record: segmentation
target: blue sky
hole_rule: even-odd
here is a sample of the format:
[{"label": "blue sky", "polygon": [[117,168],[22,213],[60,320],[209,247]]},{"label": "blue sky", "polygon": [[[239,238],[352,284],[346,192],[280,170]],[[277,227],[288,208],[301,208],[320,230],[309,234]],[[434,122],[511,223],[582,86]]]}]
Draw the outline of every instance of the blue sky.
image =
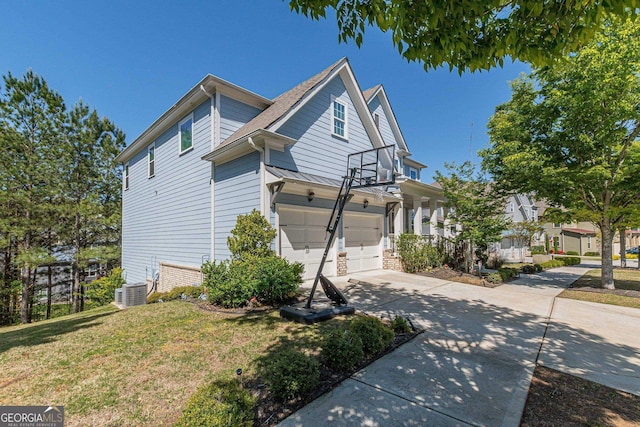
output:
[{"label": "blue sky", "polygon": [[511,97],[508,82],[529,69],[519,62],[488,72],[459,75],[446,69],[425,72],[420,64],[409,64],[400,57],[389,36],[374,29],[367,30],[363,47],[338,43],[337,26],[333,17],[323,21],[314,21],[289,11],[288,3],[280,0],[176,1],[24,1],[6,0],[0,15],[0,74],[22,75],[29,67],[39,74],[71,104],[81,98],[125,131],[129,143],[204,76],[211,73],[269,98],[273,98],[323,69],[343,56],[348,56],[362,90],[383,82],[413,158],[429,165],[421,180],[430,183],[436,170],[443,170],[443,162],[477,160],[475,153],[487,143],[486,124],[495,107]]}]

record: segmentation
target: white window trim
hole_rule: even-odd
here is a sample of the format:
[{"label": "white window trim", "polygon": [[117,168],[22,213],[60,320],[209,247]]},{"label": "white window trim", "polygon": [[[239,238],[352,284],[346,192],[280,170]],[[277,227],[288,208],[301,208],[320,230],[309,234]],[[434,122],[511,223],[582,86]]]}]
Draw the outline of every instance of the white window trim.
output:
[{"label": "white window trim", "polygon": [[124,164],[123,175],[123,186],[125,191],[129,189],[130,170],[129,169],[129,162],[128,162]]},{"label": "white window trim", "polygon": [[[349,117],[348,104],[340,99],[334,98],[331,103],[331,124],[330,122],[331,130],[332,135],[342,139],[348,139],[349,130],[348,121]],[[334,132],[334,126],[335,120],[344,121],[344,135],[341,135]],[[334,103],[338,103],[344,107],[344,120],[335,117],[335,110]]]},{"label": "white window trim", "polygon": [[[147,154],[148,174],[149,179],[154,177],[155,175],[155,159],[156,155],[155,150],[155,143],[153,143],[148,147]],[[154,156],[153,161],[150,158],[151,153],[152,149]],[[153,163],[153,173],[151,173],[151,164]]]},{"label": "white window trim", "polygon": [[[183,119],[178,123],[178,146],[179,156],[193,150],[194,146],[194,125],[193,112]],[[183,124],[190,120],[191,120],[191,132],[192,138],[190,147],[182,151],[181,135],[181,131],[180,130]]]}]

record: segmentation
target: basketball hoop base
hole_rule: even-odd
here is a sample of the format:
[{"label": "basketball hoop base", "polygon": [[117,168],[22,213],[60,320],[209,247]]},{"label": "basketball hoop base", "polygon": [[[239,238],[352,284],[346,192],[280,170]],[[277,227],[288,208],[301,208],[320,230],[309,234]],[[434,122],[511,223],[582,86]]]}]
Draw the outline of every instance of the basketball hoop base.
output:
[{"label": "basketball hoop base", "polygon": [[298,323],[311,324],[328,320],[339,315],[347,315],[355,313],[355,307],[348,305],[335,305],[327,303],[317,303],[311,304],[311,307],[307,308],[305,303],[300,303],[280,308],[280,316]]}]

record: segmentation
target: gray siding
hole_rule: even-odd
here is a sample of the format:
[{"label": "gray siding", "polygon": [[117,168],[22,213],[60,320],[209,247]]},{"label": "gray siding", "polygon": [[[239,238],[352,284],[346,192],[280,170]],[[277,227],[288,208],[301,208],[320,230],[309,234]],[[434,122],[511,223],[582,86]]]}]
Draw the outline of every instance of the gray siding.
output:
[{"label": "gray siding", "polygon": [[379,130],[381,134],[386,145],[396,145],[396,150],[399,149],[399,146],[392,131],[389,120],[386,115],[382,106],[379,99],[379,94],[369,102],[369,108],[373,116],[374,114],[378,114],[380,118],[379,121]]},{"label": "gray siding", "polygon": [[242,126],[258,115],[262,111],[259,109],[223,95],[220,95],[220,132],[221,142],[226,139]]},{"label": "gray siding", "polygon": [[214,238],[215,260],[226,260],[230,255],[227,245],[227,238],[230,234],[231,229],[235,226],[237,215],[249,213],[254,209],[260,209],[260,156],[257,151],[234,160],[214,166],[214,179],[215,183],[214,202],[214,224],[215,234]]},{"label": "gray siding", "polygon": [[[278,129],[278,132],[299,141],[292,147],[288,147],[284,153],[272,150],[270,154],[270,163],[275,166],[332,178],[339,178],[346,174],[347,160],[348,154],[373,148],[368,136],[340,77],[338,75],[310,100],[294,115]],[[348,140],[331,135],[332,124],[332,96],[346,103],[348,107]]]},{"label": "gray siding", "polygon": [[177,122],[155,140],[155,177],[148,178],[147,148],[136,154],[129,162],[129,189],[123,191],[122,263],[129,283],[144,281],[162,261],[194,266],[200,266],[203,258],[211,254],[211,214],[210,183],[211,171],[209,162],[200,159],[210,151],[210,103],[208,99],[193,110],[194,121],[193,149],[179,156]]}]

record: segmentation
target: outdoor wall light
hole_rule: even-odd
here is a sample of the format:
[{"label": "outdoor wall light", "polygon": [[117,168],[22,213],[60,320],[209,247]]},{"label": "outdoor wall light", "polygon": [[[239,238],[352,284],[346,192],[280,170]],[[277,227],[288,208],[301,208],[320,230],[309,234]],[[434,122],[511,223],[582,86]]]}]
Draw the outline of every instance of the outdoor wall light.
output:
[{"label": "outdoor wall light", "polygon": [[366,208],[368,207],[369,203],[369,202],[366,198],[364,201],[363,208],[367,209]]},{"label": "outdoor wall light", "polygon": [[314,192],[310,190],[308,193],[308,201],[311,202],[313,201],[315,194]]}]

